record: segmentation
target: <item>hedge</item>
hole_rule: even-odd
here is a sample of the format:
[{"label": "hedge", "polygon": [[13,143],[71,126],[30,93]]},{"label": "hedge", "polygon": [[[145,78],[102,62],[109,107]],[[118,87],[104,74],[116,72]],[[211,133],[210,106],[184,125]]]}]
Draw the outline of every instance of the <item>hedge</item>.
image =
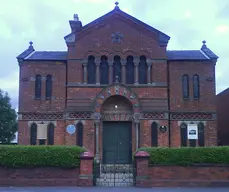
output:
[{"label": "hedge", "polygon": [[150,157],[149,164],[172,165],[179,165],[184,166],[200,164],[214,164],[229,165],[229,147],[223,147],[201,147],[173,148],[142,148],[137,151],[147,151],[150,155]]},{"label": "hedge", "polygon": [[84,149],[76,146],[72,147],[64,146],[20,146],[22,145],[16,146],[10,146],[0,145],[0,167],[13,167],[17,168],[22,167],[55,167],[68,168],[79,167],[80,161],[80,154],[85,151]]}]

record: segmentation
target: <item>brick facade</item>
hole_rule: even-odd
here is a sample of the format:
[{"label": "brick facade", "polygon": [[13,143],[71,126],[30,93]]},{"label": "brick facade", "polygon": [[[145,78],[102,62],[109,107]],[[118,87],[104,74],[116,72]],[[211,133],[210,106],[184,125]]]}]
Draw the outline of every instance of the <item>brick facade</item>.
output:
[{"label": "brick facade", "polygon": [[[204,139],[206,147],[217,145],[216,111],[215,96],[215,65],[218,58],[204,43],[201,50],[189,51],[167,51],[167,45],[170,37],[123,12],[116,6],[114,10],[83,27],[77,16],[70,23],[73,32],[65,37],[68,52],[43,52],[35,51],[31,43],[29,48],[17,57],[20,68],[19,107],[19,144],[30,144],[30,127],[32,123],[43,123],[47,124],[51,123],[55,125],[54,134],[54,144],[61,145],[77,145],[77,131],[70,135],[65,129],[69,124],[77,125],[80,121],[83,125],[83,146],[93,153],[103,157],[102,132],[103,122],[109,118],[113,121],[132,121],[132,152],[138,147],[151,146],[152,141],[151,126],[154,121],[158,125],[157,145],[163,147],[177,147],[181,146],[180,124],[183,122],[189,124],[202,122],[204,126]],[[140,61],[139,57],[144,55],[148,64],[146,72],[147,84],[138,84],[138,75],[136,65],[133,73],[135,84],[128,84],[118,81],[103,85],[96,82],[92,84],[87,84],[87,72],[85,68],[89,55],[94,55],[96,66],[100,63],[98,59],[105,54],[110,63],[116,55],[120,56],[123,62],[129,55],[133,56],[135,65]],[[120,102],[128,103],[132,111],[128,110],[124,113],[109,115],[103,113],[104,103],[111,97],[116,97],[118,94],[121,98]],[[185,73],[189,76],[189,99],[183,99],[182,88],[182,77]],[[193,99],[193,83],[192,78],[194,74],[199,74],[199,99]],[[52,97],[48,101],[45,97],[46,90],[45,85],[47,75],[52,75]],[[37,74],[41,75],[41,99],[35,99],[35,78]],[[114,34],[118,31],[122,34],[116,38]],[[160,127],[166,127],[165,132],[161,131]],[[109,112],[115,112],[111,108]],[[93,72],[98,74],[97,69]]]},{"label": "brick facade", "polygon": [[222,145],[229,145],[229,139],[228,141],[229,133],[229,120],[227,111],[229,107],[229,90],[227,87],[227,89],[223,91],[217,95],[217,124],[218,130],[219,144]]}]

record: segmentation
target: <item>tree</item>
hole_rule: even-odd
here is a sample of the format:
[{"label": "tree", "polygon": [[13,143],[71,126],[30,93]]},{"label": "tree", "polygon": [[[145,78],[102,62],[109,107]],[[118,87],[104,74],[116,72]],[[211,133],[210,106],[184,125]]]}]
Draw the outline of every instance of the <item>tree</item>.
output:
[{"label": "tree", "polygon": [[17,115],[15,109],[12,108],[10,101],[11,100],[7,93],[4,93],[0,88],[0,143],[3,144],[10,144],[13,139],[14,139],[16,131],[17,131]]}]

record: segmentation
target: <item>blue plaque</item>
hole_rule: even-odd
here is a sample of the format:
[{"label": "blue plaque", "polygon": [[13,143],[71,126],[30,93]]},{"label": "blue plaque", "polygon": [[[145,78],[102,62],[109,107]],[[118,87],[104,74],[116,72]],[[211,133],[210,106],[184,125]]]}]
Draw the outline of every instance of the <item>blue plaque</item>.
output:
[{"label": "blue plaque", "polygon": [[67,132],[72,135],[73,134],[75,133],[76,129],[76,127],[75,126],[71,124],[72,125],[68,125],[67,128]]}]

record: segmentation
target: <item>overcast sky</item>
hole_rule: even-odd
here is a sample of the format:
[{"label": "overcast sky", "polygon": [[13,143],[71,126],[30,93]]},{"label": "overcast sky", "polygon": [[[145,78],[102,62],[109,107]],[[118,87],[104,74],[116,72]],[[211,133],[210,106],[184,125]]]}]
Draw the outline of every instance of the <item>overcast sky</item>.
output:
[{"label": "overcast sky", "polygon": [[[18,98],[18,64],[16,60],[16,56],[26,49],[30,40],[34,41],[34,47],[37,51],[58,50],[66,50],[66,46],[63,37],[70,32],[69,20],[73,19],[73,14],[77,13],[80,19],[84,25],[92,21],[110,11],[114,8],[114,0],[0,0],[1,9],[0,14],[0,56],[1,60],[0,81],[0,88],[9,93],[14,107],[17,108]],[[229,10],[229,0],[119,0],[119,5],[120,9],[137,18],[170,36],[171,38],[167,49],[171,50],[184,49],[184,50],[193,49],[199,50],[202,45],[202,40],[206,40],[209,48],[219,56],[216,68],[216,88],[217,94],[229,86]]]}]

